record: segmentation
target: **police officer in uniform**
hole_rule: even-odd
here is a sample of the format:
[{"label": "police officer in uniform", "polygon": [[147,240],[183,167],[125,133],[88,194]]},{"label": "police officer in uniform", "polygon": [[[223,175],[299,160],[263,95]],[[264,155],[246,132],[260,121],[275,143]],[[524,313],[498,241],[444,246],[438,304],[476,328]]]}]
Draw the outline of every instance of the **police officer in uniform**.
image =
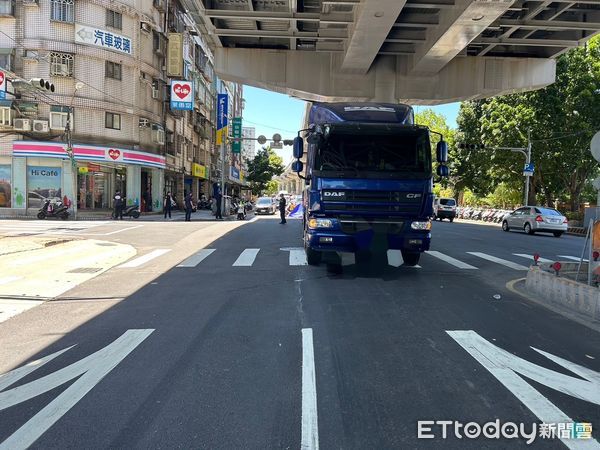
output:
[{"label": "police officer in uniform", "polygon": [[285,224],[286,222],[286,217],[285,219],[286,211],[286,200],[283,193],[282,195],[281,193],[279,203],[279,208],[281,220],[280,224]]}]

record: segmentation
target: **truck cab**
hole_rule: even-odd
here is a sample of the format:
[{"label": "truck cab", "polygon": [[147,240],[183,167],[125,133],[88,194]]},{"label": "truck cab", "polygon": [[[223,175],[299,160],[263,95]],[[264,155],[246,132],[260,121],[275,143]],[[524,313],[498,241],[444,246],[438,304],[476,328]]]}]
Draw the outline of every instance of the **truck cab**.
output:
[{"label": "truck cab", "polygon": [[[294,140],[294,155],[297,159],[292,168],[306,181],[303,238],[308,263],[312,265],[320,263],[323,252],[385,253],[389,249],[401,250],[405,265],[417,265],[421,253],[429,249],[433,199],[432,156],[429,131],[426,127],[415,125],[412,109],[409,105],[381,104],[316,103],[312,105],[308,118],[310,125]],[[437,147],[438,175],[447,176],[447,147],[442,138]],[[303,133],[306,137],[307,151],[305,156]]]}]

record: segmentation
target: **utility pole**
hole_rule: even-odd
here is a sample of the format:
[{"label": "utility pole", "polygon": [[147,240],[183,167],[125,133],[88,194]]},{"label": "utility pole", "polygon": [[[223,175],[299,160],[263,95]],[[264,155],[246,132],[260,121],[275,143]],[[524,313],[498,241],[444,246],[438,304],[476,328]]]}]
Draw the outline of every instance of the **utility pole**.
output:
[{"label": "utility pole", "polygon": [[71,118],[73,110],[73,101],[77,90],[83,87],[83,82],[77,82],[74,87],[74,91],[69,105],[67,117],[67,121],[65,126],[66,152],[71,163],[72,179],[72,186],[73,198],[72,202],[73,210],[73,216],[74,220],[77,220],[77,212],[78,208],[77,199],[77,164],[74,155],[72,140],[71,123]]}]

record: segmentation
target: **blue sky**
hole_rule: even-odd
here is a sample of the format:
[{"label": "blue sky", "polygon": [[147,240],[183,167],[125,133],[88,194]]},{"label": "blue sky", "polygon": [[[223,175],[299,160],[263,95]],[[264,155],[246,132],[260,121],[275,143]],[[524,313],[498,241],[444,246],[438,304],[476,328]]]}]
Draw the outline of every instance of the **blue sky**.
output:
[{"label": "blue sky", "polygon": [[[256,136],[263,135],[270,139],[275,132],[281,134],[283,139],[292,139],[301,127],[305,106],[305,102],[288,96],[248,86],[244,86],[245,109],[243,115],[243,126],[256,127]],[[415,111],[430,108],[445,116],[450,127],[456,127],[456,119],[459,108],[459,103],[453,103],[435,107],[421,106],[415,106]],[[278,154],[283,157],[285,163],[289,162],[291,158],[291,147],[284,147],[283,150],[277,150]],[[257,142],[256,149],[261,148]]]}]

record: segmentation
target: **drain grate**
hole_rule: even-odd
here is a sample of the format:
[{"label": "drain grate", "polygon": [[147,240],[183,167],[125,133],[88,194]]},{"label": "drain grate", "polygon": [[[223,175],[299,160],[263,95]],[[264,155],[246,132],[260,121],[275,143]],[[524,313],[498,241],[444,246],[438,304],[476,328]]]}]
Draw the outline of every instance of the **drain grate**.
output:
[{"label": "drain grate", "polygon": [[99,268],[89,267],[83,267],[81,268],[76,268],[69,271],[66,273],[94,273],[99,271],[103,269]]}]

